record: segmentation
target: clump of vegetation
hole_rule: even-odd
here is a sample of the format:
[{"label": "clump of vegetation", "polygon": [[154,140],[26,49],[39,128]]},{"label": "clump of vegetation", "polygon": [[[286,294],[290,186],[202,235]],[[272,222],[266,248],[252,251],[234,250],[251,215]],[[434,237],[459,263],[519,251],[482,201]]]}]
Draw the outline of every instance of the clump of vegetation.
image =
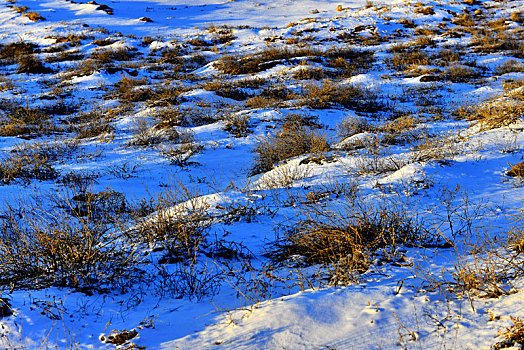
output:
[{"label": "clump of vegetation", "polygon": [[318,154],[322,154],[330,149],[329,143],[325,135],[316,129],[298,124],[291,123],[282,125],[273,135],[268,135],[259,139],[254,151],[255,155],[255,163],[251,173],[256,174],[266,172],[272,169],[275,164],[293,157],[309,153]]},{"label": "clump of vegetation", "polygon": [[152,89],[147,87],[142,87],[147,84],[148,84],[148,80],[144,78],[135,78],[125,75],[115,84],[116,90],[116,95],[121,101],[129,103],[136,102],[145,101],[151,98],[153,94]]},{"label": "clump of vegetation", "polygon": [[22,136],[29,137],[51,133],[55,131],[59,131],[61,128],[51,121],[51,116],[46,112],[44,108],[31,107],[28,103],[24,105],[15,101],[5,101],[0,104],[0,136]]},{"label": "clump of vegetation", "polygon": [[215,66],[224,73],[233,75],[257,73],[271,68],[279,64],[288,62],[293,63],[312,61],[324,61],[327,66],[339,69],[343,72],[343,76],[350,76],[355,73],[369,68],[374,61],[373,52],[369,51],[362,51],[349,48],[336,48],[325,50],[321,50],[310,48],[300,48],[292,49],[286,48],[272,47],[251,55],[241,56],[236,56],[228,55],[215,62]]},{"label": "clump of vegetation", "polygon": [[310,83],[303,86],[300,96],[300,103],[311,108],[320,109],[331,108],[334,106],[340,106],[361,112],[369,113],[376,112],[384,107],[373,90],[358,85],[350,84],[338,84],[330,80],[325,80],[320,83]]},{"label": "clump of vegetation", "polygon": [[524,107],[520,101],[509,99],[502,99],[494,101],[489,101],[479,105],[467,105],[459,108],[454,112],[458,116],[463,117],[468,120],[478,121],[484,129],[492,129],[510,125],[521,119],[524,114]]},{"label": "clump of vegetation", "polygon": [[54,209],[49,212],[44,211],[35,203],[31,204],[26,202],[23,207],[17,208],[8,205],[0,217],[0,266],[3,272],[0,278],[0,284],[12,288],[41,288],[56,286],[76,288],[89,293],[93,290],[100,290],[104,288],[122,288],[141,278],[140,259],[136,251],[126,245],[105,223],[93,219],[89,214],[83,217],[75,216],[66,210]]},{"label": "clump of vegetation", "polygon": [[385,201],[372,204],[357,194],[353,193],[337,204],[329,204],[321,205],[317,202],[299,198],[295,202],[301,203],[298,209],[300,220],[291,223],[292,229],[287,230],[281,242],[277,244],[278,249],[273,252],[273,257],[279,260],[285,260],[293,256],[303,256],[307,264],[320,264],[328,267],[331,273],[330,284],[349,283],[358,280],[358,274],[366,271],[372,263],[373,258],[381,251],[384,259],[393,259],[397,248],[401,246],[421,246],[437,242],[438,238],[431,235],[423,229],[417,217],[398,204]]},{"label": "clump of vegetation", "polygon": [[251,118],[249,114],[241,113],[234,113],[226,116],[224,121],[225,123],[224,130],[230,133],[235,137],[245,137],[252,132],[250,126]]},{"label": "clump of vegetation", "polygon": [[501,332],[501,334],[504,338],[504,340],[492,346],[492,349],[496,350],[514,347],[518,345],[520,348],[524,347],[524,322],[521,318],[517,317],[510,316],[511,321],[512,325]]},{"label": "clump of vegetation", "polygon": [[95,60],[102,63],[111,63],[115,61],[127,61],[131,59],[135,56],[135,53],[131,50],[127,48],[112,48],[108,49],[98,50],[93,52],[90,57]]},{"label": "clump of vegetation", "polygon": [[53,71],[49,68],[44,66],[41,60],[36,55],[38,51],[36,45],[22,41],[18,42],[14,42],[6,45],[0,46],[0,59],[3,64],[18,64],[17,73],[48,73]]},{"label": "clump of vegetation", "polygon": [[65,157],[69,157],[76,148],[75,143],[58,143],[54,144],[50,143],[40,143],[30,144],[24,143],[16,146],[13,150],[6,154],[0,156],[0,178],[4,184],[8,184],[16,180],[27,182],[32,179],[43,180],[47,180],[56,179],[59,174],[53,166],[53,163]]},{"label": "clump of vegetation", "polygon": [[137,146],[150,146],[158,144],[164,141],[169,141],[178,142],[181,137],[179,132],[174,128],[160,128],[153,122],[145,118],[141,118],[134,121],[132,132],[133,132],[133,136],[129,143],[130,145]]},{"label": "clump of vegetation", "polygon": [[194,156],[204,150],[204,146],[197,142],[195,138],[194,133],[189,130],[181,130],[177,132],[177,141],[180,143],[176,145],[168,145],[163,147],[161,151],[162,154],[171,161],[171,164],[179,166],[186,166],[195,163],[189,160]]}]

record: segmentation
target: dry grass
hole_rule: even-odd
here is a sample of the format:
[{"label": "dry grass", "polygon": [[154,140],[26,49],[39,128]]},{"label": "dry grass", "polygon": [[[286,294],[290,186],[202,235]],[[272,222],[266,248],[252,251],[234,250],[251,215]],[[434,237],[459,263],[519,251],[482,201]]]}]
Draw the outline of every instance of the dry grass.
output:
[{"label": "dry grass", "polygon": [[510,348],[516,347],[518,345],[521,349],[524,345],[524,322],[521,318],[517,317],[510,316],[510,318],[512,325],[501,331],[499,335],[503,336],[504,340],[495,344],[491,348],[495,350]]},{"label": "dry grass", "polygon": [[144,118],[140,118],[135,120],[132,127],[132,131],[133,135],[131,140],[129,141],[129,145],[145,147],[150,146],[156,145],[160,143],[165,141],[169,141],[178,142],[181,137],[179,132],[174,128],[159,128],[154,122],[149,119]]},{"label": "dry grass", "polygon": [[417,218],[399,204],[391,203],[384,201],[372,204],[356,193],[335,204],[313,202],[299,199],[294,202],[302,203],[298,209],[300,219],[296,222],[291,222],[292,229],[286,232],[282,242],[277,245],[278,249],[272,255],[279,260],[284,260],[297,255],[304,256],[306,264],[320,264],[328,267],[330,274],[330,284],[352,283],[358,280],[358,274],[366,271],[372,263],[373,258],[380,249],[385,258],[393,258],[396,247],[403,245],[413,246],[428,244],[436,241],[436,237],[431,237],[422,228]]},{"label": "dry grass", "polygon": [[356,72],[363,70],[368,69],[374,60],[372,51],[364,51],[347,48],[334,48],[326,50],[321,50],[310,48],[296,48],[292,49],[288,48],[272,47],[251,55],[241,56],[225,56],[215,62],[215,66],[224,73],[233,75],[257,73],[271,68],[279,64],[288,63],[296,64],[300,62],[315,61],[324,61],[327,66],[339,69],[343,76],[350,76]]},{"label": "dry grass", "polygon": [[60,127],[56,125],[50,120],[51,116],[42,108],[31,107],[28,103],[24,105],[15,101],[4,101],[0,106],[3,111],[0,115],[0,135],[3,136],[28,136],[27,137],[51,133],[60,130]]},{"label": "dry grass", "polygon": [[204,146],[198,143],[195,137],[194,133],[189,130],[180,130],[177,132],[178,136],[178,140],[179,144],[175,145],[167,145],[161,148],[161,152],[164,156],[170,160],[171,164],[179,166],[186,166],[191,165],[196,163],[190,160],[193,156],[203,151],[204,150]]},{"label": "dry grass", "polygon": [[383,105],[379,101],[375,91],[358,85],[353,85],[339,84],[329,80],[325,80],[319,83],[311,83],[304,85],[299,96],[300,97],[299,104],[307,106],[314,109],[321,109],[332,108],[335,106],[340,106],[360,112],[372,113],[382,109]]},{"label": "dry grass", "polygon": [[135,55],[130,49],[124,48],[118,48],[114,49],[112,48],[110,49],[98,50],[93,52],[90,57],[90,58],[102,63],[111,63],[115,61],[127,61],[132,59]]},{"label": "dry grass", "polygon": [[479,105],[467,105],[461,107],[455,111],[456,115],[472,121],[478,121],[481,125],[483,129],[492,129],[510,125],[521,119],[524,114],[524,106],[521,101],[504,98],[498,100],[485,102]]},{"label": "dry grass", "polygon": [[230,133],[235,137],[239,138],[241,137],[245,137],[251,133],[252,133],[251,126],[251,116],[246,113],[233,113],[229,114],[225,117],[224,124],[224,130]]},{"label": "dry grass", "polygon": [[273,134],[275,135],[268,135],[259,139],[254,151],[255,155],[255,164],[252,169],[253,174],[263,173],[272,169],[275,164],[293,157],[309,153],[318,154],[322,154],[330,149],[329,143],[325,135],[318,131],[309,127],[298,124],[284,125]]},{"label": "dry grass", "polygon": [[19,180],[26,183],[33,179],[42,180],[49,180],[56,179],[59,175],[53,166],[55,162],[70,157],[72,153],[77,149],[77,144],[68,142],[70,143],[39,143],[31,144],[23,143],[17,146],[10,152],[0,157],[0,177],[4,184],[8,184],[15,180]]},{"label": "dry grass", "polygon": [[55,209],[47,213],[36,203],[25,202],[19,209],[7,204],[0,220],[0,265],[3,272],[0,278],[0,284],[10,286],[10,288],[42,288],[50,286],[57,286],[77,288],[87,293],[103,288],[112,287],[123,287],[137,282],[141,274],[138,268],[140,264],[138,253],[127,246],[102,222],[92,219],[89,214],[81,218],[76,216],[67,210]]}]

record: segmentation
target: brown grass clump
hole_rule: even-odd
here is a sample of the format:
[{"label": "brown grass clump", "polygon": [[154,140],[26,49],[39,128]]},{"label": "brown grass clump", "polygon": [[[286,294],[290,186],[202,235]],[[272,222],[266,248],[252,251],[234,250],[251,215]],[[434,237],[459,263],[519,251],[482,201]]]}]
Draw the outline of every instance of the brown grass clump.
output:
[{"label": "brown grass clump", "polygon": [[140,118],[134,121],[132,129],[133,136],[129,143],[130,145],[143,147],[152,146],[160,143],[164,141],[171,141],[178,142],[180,139],[180,133],[174,128],[165,128],[157,127],[155,123],[145,118]]},{"label": "brown grass clump", "polygon": [[250,129],[251,119],[250,115],[245,113],[233,113],[226,116],[224,121],[225,123],[224,130],[230,133],[235,137],[239,138],[241,137],[245,137],[253,131]]},{"label": "brown grass clump", "polygon": [[94,51],[91,55],[91,58],[98,61],[102,63],[111,63],[115,61],[127,61],[131,59],[135,56],[134,52],[127,48],[115,48],[117,49],[110,48],[112,49],[107,49]]},{"label": "brown grass clump", "polygon": [[45,66],[41,60],[34,55],[26,55],[19,58],[18,63],[17,73],[37,74],[50,73],[54,71],[50,68]]},{"label": "brown grass clump", "polygon": [[325,80],[319,83],[310,83],[303,86],[300,96],[300,103],[311,108],[320,109],[331,108],[335,105],[362,112],[371,113],[382,109],[382,105],[378,100],[376,95],[372,90],[356,85],[338,84],[330,80]]},{"label": "brown grass clump", "polygon": [[[239,81],[215,80],[205,83],[204,89],[208,91],[214,91],[216,95],[221,97],[228,98],[238,101],[243,101],[253,96],[255,91],[250,91],[250,85]],[[252,85],[257,87],[260,85]]]},{"label": "brown grass clump", "polygon": [[435,14],[435,13],[434,9],[430,6],[426,6],[428,7],[418,7],[415,9],[415,13],[425,15],[431,15]]},{"label": "brown grass clump", "polygon": [[70,61],[78,61],[84,59],[85,56],[77,50],[70,50],[66,51],[60,52],[57,54],[48,56],[43,60],[48,63],[52,63]]},{"label": "brown grass clump", "polygon": [[0,266],[3,272],[0,278],[0,284],[12,288],[43,288],[51,286],[57,286],[77,288],[86,292],[109,287],[123,287],[140,279],[139,264],[139,257],[136,251],[126,247],[124,242],[112,232],[103,221],[95,220],[88,214],[82,217],[76,217],[70,209],[55,209],[47,213],[35,204],[25,202],[22,208],[6,206],[0,218]]},{"label": "brown grass clump", "polygon": [[26,136],[41,135],[55,131],[58,131],[60,128],[52,124],[50,120],[50,116],[44,109],[31,107],[27,104],[25,105],[14,102],[3,102],[0,106],[3,111],[0,114],[0,135],[5,136]]},{"label": "brown grass clump", "polygon": [[272,47],[251,55],[241,56],[226,56],[215,62],[215,66],[224,73],[233,75],[258,73],[274,67],[279,64],[287,63],[292,64],[309,61],[314,62],[325,62],[327,66],[335,68],[341,69],[345,76],[349,76],[355,72],[368,68],[374,60],[373,51],[364,51],[347,48],[334,48],[326,50],[319,50],[308,47],[291,49],[287,48],[278,48]]},{"label": "brown grass clump", "polygon": [[150,82],[145,78],[135,78],[123,75],[119,81],[115,85],[115,90],[116,95],[121,101],[126,102],[139,102],[149,100],[153,96],[153,92],[150,87],[142,87]]},{"label": "brown grass clump", "polygon": [[487,53],[493,53],[505,51],[516,57],[522,57],[522,53],[524,52],[524,46],[521,40],[504,27],[502,28],[482,28],[475,33],[472,38],[472,44],[476,52]]},{"label": "brown grass clump", "polygon": [[417,66],[422,65],[430,65],[431,63],[428,54],[424,51],[401,48],[401,49],[393,51],[393,56],[385,59],[385,63],[391,68],[398,70],[405,70],[409,67]]},{"label": "brown grass clump", "polygon": [[502,75],[514,72],[524,72],[524,66],[521,62],[514,60],[508,60],[501,65],[496,68],[496,73],[500,75]]},{"label": "brown grass clump", "polygon": [[22,41],[18,41],[20,42],[15,42],[5,45],[0,46],[0,58],[8,64],[12,64],[17,62],[20,58],[27,55],[31,55],[37,53],[37,46],[33,44]]},{"label": "brown grass clump", "polygon": [[186,166],[194,164],[198,164],[190,159],[194,156],[204,150],[204,146],[197,141],[193,132],[189,130],[178,130],[177,133],[177,141],[180,143],[176,145],[170,145],[162,147],[161,151],[162,155],[163,155],[171,161],[171,164],[179,166]]},{"label": "brown grass clump", "polygon": [[23,17],[27,17],[29,19],[34,22],[43,21],[46,19],[37,12],[32,11],[28,11],[23,14]]},{"label": "brown grass clump", "polygon": [[521,348],[524,347],[524,322],[521,318],[517,317],[510,316],[510,318],[512,325],[499,333],[501,334],[498,334],[504,337],[504,340],[492,346],[492,349],[496,350],[516,347],[517,345]]},{"label": "brown grass clump", "polygon": [[512,166],[510,170],[506,172],[506,175],[512,177],[524,177],[524,162],[520,162]]},{"label": "brown grass clump", "polygon": [[275,255],[278,260],[284,260],[292,256],[301,255],[307,264],[320,264],[328,267],[330,271],[330,284],[354,283],[358,278],[358,273],[365,272],[372,263],[373,256],[381,249],[386,260],[392,258],[396,247],[403,245],[422,245],[436,241],[436,237],[430,237],[422,228],[417,218],[400,205],[384,201],[377,204],[371,204],[357,194],[353,194],[345,198],[338,204],[320,204],[298,198],[300,221],[291,223],[293,229],[287,231]]},{"label": "brown grass clump", "polygon": [[481,124],[484,129],[492,129],[510,125],[521,119],[524,114],[524,106],[519,100],[504,99],[488,102],[478,105],[464,106],[456,110],[455,114],[468,120],[477,121]]},{"label": "brown grass clump", "polygon": [[519,23],[524,23],[524,12],[520,12],[516,11],[517,12],[513,12],[510,17],[510,20]]},{"label": "brown grass clump", "polygon": [[473,68],[457,64],[453,64],[448,67],[443,73],[445,78],[450,81],[454,83],[467,83],[472,81],[470,80],[476,79],[480,77],[480,73]]},{"label": "brown grass clump", "polygon": [[255,164],[251,173],[256,174],[266,172],[272,169],[274,165],[281,161],[307,153],[321,154],[329,150],[330,147],[328,141],[324,135],[318,131],[311,128],[297,124],[284,125],[276,131],[275,135],[268,135],[258,140],[258,143],[254,150],[255,156]]},{"label": "brown grass clump", "polygon": [[76,148],[74,143],[53,144],[49,143],[38,143],[32,144],[22,143],[6,154],[0,156],[0,179],[4,184],[8,184],[15,180],[19,180],[27,184],[31,179],[46,180],[56,179],[59,174],[53,166],[53,163],[64,157],[69,157]]}]

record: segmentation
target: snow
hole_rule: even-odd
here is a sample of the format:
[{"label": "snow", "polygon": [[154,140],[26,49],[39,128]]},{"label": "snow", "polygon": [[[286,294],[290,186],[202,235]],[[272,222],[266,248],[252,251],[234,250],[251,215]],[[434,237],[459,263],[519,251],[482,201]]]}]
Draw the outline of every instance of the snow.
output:
[{"label": "snow", "polygon": [[[114,11],[112,15],[98,9],[98,5],[62,0],[19,0],[14,3],[0,1],[0,44],[23,41],[48,48],[58,44],[56,37],[72,34],[88,36],[73,48],[88,56],[97,49],[136,49],[143,67],[123,61],[118,64],[148,79],[147,88],[162,85],[180,89],[178,109],[192,119],[201,111],[212,119],[202,125],[175,126],[175,130],[190,132],[203,150],[192,155],[187,165],[176,166],[161,153],[173,144],[168,140],[142,147],[129,146],[138,120],[153,122],[164,106],[152,106],[140,101],[118,112],[108,133],[78,141],[78,152],[57,162],[55,168],[63,174],[74,170],[93,174],[92,191],[112,189],[135,201],[176,197],[172,203],[119,230],[126,235],[159,221],[195,211],[209,214],[210,235],[223,244],[234,243],[252,257],[250,271],[245,264],[248,258],[222,260],[205,255],[195,266],[162,263],[162,243],[133,242],[144,260],[144,277],[121,290],[85,292],[57,286],[35,289],[3,288],[0,296],[8,298],[15,314],[1,318],[0,345],[6,348],[39,348],[124,349],[98,339],[114,330],[136,329],[139,335],[131,341],[148,349],[382,349],[410,348],[431,349],[488,349],[501,339],[498,331],[511,325],[509,316],[524,316],[524,282],[520,276],[505,282],[511,292],[494,298],[454,293],[428,285],[428,276],[450,275],[462,260],[473,261],[475,256],[458,257],[450,247],[399,247],[392,261],[377,259],[355,284],[333,286],[325,283],[328,272],[324,266],[301,266],[300,254],[283,264],[279,277],[268,278],[268,287],[252,275],[274,263],[266,255],[279,232],[301,215],[301,200],[330,186],[349,189],[329,192],[321,204],[330,209],[344,204],[357,186],[361,196],[372,203],[399,203],[424,219],[427,228],[462,247],[484,234],[495,243],[519,216],[524,190],[521,179],[505,176],[506,170],[523,159],[524,125],[522,121],[487,131],[474,121],[451,119],[451,112],[465,102],[475,104],[504,95],[506,79],[523,79],[523,71],[496,75],[496,68],[511,59],[524,60],[503,54],[471,54],[484,76],[474,83],[421,82],[421,76],[403,77],[384,62],[394,44],[387,41],[368,46],[377,59],[372,68],[343,79],[340,83],[358,85],[380,94],[388,108],[396,112],[416,115],[422,122],[418,127],[443,143],[434,147],[442,154],[423,158],[425,150],[405,143],[371,146],[371,150],[343,150],[350,145],[386,136],[386,132],[363,131],[341,139],[335,128],[345,117],[357,115],[356,111],[339,108],[311,109],[290,102],[254,108],[205,88],[207,82],[223,74],[213,63],[224,53],[246,54],[299,37],[313,36],[310,44],[323,49],[350,46],[337,36],[359,33],[365,38],[388,37],[395,43],[412,40],[399,34],[408,30],[399,21],[407,17],[420,26],[433,27],[452,11],[459,12],[467,5],[450,1],[424,1],[422,5],[435,7],[435,15],[425,16],[414,12],[414,6],[403,1],[340,1],[278,0],[273,1],[227,0],[137,0],[103,1]],[[100,110],[119,106],[118,98],[104,94],[125,78],[136,79],[124,70],[111,75],[102,65],[87,75],[68,76],[78,62],[68,61],[53,65],[57,72],[44,75],[16,73],[16,64],[0,65],[0,98],[4,101],[25,101],[35,107],[49,104],[42,96]],[[311,153],[282,161],[263,174],[252,174],[254,149],[261,137],[274,132],[290,112],[316,117],[333,148],[321,162],[310,161]],[[53,196],[72,197],[64,185],[50,179],[0,185],[0,200],[6,204],[27,203],[35,197],[42,201],[32,207],[33,212],[54,205]],[[297,66],[281,63],[257,74],[223,78],[227,81],[263,78],[299,92],[301,86],[289,76],[300,69],[324,67],[317,62]],[[181,49],[179,57],[190,58],[195,52],[206,60],[181,80],[167,68],[158,68],[152,63],[164,48]],[[46,136],[31,135],[27,140],[10,136],[0,137],[1,156],[7,156],[22,142],[60,142],[69,136],[66,131]],[[194,279],[211,277],[209,293],[191,294],[172,277],[186,267]],[[225,130],[224,116],[248,116],[252,134],[237,138]],[[213,28],[227,27],[235,37],[231,42],[198,48],[187,43],[194,38],[213,41]],[[45,17],[46,21],[33,22],[12,10],[12,5],[25,6]],[[367,162],[395,164],[394,170],[359,172],[354,170]],[[391,115],[379,111],[358,116],[377,126]],[[469,39],[435,36],[439,46],[465,44]],[[109,36],[117,41],[100,47],[92,41]],[[442,106],[441,120],[429,108]],[[253,214],[234,215],[243,209],[253,209]],[[523,0],[512,1],[514,8],[522,7]],[[509,15],[512,10],[506,8],[496,16]],[[44,59],[52,54],[42,51],[37,55]],[[458,240],[458,228],[468,233]],[[16,87],[7,89],[7,80]]]}]

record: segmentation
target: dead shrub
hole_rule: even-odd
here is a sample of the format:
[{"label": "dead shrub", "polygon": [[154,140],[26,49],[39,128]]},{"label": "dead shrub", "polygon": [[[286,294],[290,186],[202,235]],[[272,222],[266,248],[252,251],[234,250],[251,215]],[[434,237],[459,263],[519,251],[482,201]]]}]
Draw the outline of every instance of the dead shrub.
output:
[{"label": "dead shrub", "polygon": [[502,75],[514,72],[524,72],[524,66],[521,62],[514,60],[510,60],[506,61],[501,65],[495,68],[497,69],[495,70],[498,75]]},{"label": "dead shrub", "polygon": [[299,67],[301,68],[294,71],[293,71],[292,75],[294,79],[301,80],[322,80],[327,78],[329,74],[322,68],[318,67],[316,68],[308,66],[303,66],[305,67]]},{"label": "dead shrub", "polygon": [[332,108],[334,106],[340,106],[360,112],[371,113],[382,109],[383,105],[379,101],[374,91],[361,86],[352,84],[348,85],[344,84],[338,84],[330,80],[325,80],[320,83],[312,83],[303,85],[300,96],[300,104],[307,106],[311,108],[320,109]]},{"label": "dead shrub", "polygon": [[60,52],[58,54],[50,56],[47,56],[44,60],[45,62],[50,63],[62,62],[71,61],[76,61],[83,60],[85,56],[77,50],[70,50],[66,51]]},{"label": "dead shrub", "polygon": [[0,46],[0,58],[4,64],[12,64],[16,63],[23,57],[29,55],[33,55],[37,53],[37,47],[35,44],[29,43],[22,41],[18,41],[20,42],[15,42],[5,45]]},{"label": "dead shrub", "polygon": [[23,136],[30,137],[36,135],[41,135],[61,130],[58,126],[54,125],[50,120],[50,115],[41,108],[30,107],[28,103],[25,106],[21,103],[13,101],[5,101],[0,104],[0,135],[5,136]]},{"label": "dead shrub", "polygon": [[156,213],[145,218],[140,219],[136,229],[128,233],[132,239],[138,239],[145,242],[161,244],[166,250],[163,261],[171,263],[183,261],[187,259],[193,259],[202,247],[202,243],[206,240],[211,226],[215,220],[208,213],[209,206],[199,198],[199,192],[195,189],[191,189],[181,183],[176,182],[156,198],[157,207]]},{"label": "dead shrub", "polygon": [[127,48],[109,48],[111,49],[97,50],[91,54],[90,58],[98,61],[102,63],[111,63],[115,61],[127,61],[132,59],[136,54]]},{"label": "dead shrub", "polygon": [[309,153],[322,154],[330,149],[329,143],[325,135],[317,130],[304,126],[296,124],[284,125],[276,131],[275,135],[268,135],[259,139],[254,150],[255,156],[255,164],[251,171],[253,175],[271,170],[275,164],[293,157]]},{"label": "dead shrub", "polygon": [[140,118],[135,120],[132,127],[132,131],[133,135],[131,140],[129,141],[129,145],[145,147],[150,146],[156,145],[162,142],[167,141],[171,141],[178,142],[180,138],[180,134],[178,132],[175,128],[161,128],[157,127],[155,123],[148,119],[144,118]]},{"label": "dead shrub", "polygon": [[239,138],[241,137],[245,137],[251,133],[250,125],[251,119],[250,115],[246,113],[234,113],[226,116],[224,122],[224,130],[230,133],[235,137]]},{"label": "dead shrub", "polygon": [[115,85],[115,92],[116,96],[123,102],[138,102],[150,100],[154,93],[152,89],[144,86],[150,82],[145,78],[135,78],[123,75],[119,81]]},{"label": "dead shrub", "polygon": [[373,52],[369,51],[356,50],[351,48],[333,48],[326,50],[322,50],[314,49],[309,47],[292,49],[286,48],[272,47],[250,55],[242,56],[236,56],[228,55],[215,62],[215,67],[225,73],[234,75],[258,73],[274,67],[280,64],[296,64],[302,62],[323,62],[330,67],[341,69],[344,76],[350,76],[356,72],[368,69],[374,61]]},{"label": "dead shrub", "polygon": [[193,156],[204,150],[204,146],[198,143],[195,139],[194,133],[188,130],[179,130],[178,133],[179,137],[178,138],[179,145],[168,145],[161,148],[161,153],[167,158],[171,161],[171,164],[179,166],[186,166],[198,163],[196,163],[190,160]]},{"label": "dead shrub", "polygon": [[429,65],[431,64],[429,56],[426,52],[418,50],[408,49],[402,47],[397,50],[393,51],[392,57],[387,57],[384,61],[390,68],[401,71],[405,70],[409,67],[424,65]]},{"label": "dead shrub", "polygon": [[305,200],[296,200],[295,203],[301,203],[298,209],[298,220],[289,223],[293,228],[286,231],[282,241],[277,244],[278,249],[272,253],[273,257],[280,261],[288,259],[293,256],[303,256],[307,265],[318,264],[325,266],[330,273],[330,284],[351,283],[358,281],[358,274],[366,271],[380,250],[385,259],[391,259],[399,246],[421,246],[435,243],[438,239],[423,229],[420,220],[399,203],[391,203],[385,200],[372,204],[356,193],[336,203],[325,203],[321,205]]},{"label": "dead shrub", "polygon": [[514,11],[510,16],[510,20],[519,23],[524,23],[524,12]]},{"label": "dead shrub", "polygon": [[45,66],[41,60],[34,55],[30,54],[31,55],[26,55],[19,57],[18,62],[17,73],[38,74],[50,73],[54,71],[50,68]]},{"label": "dead shrub", "polygon": [[171,108],[161,108],[154,112],[153,117],[158,121],[157,128],[169,128],[177,126],[184,127],[190,126],[190,120],[188,114],[179,108]]},{"label": "dead shrub", "polygon": [[113,107],[106,108],[95,105],[88,111],[80,113],[73,117],[68,118],[69,126],[68,128],[70,132],[74,132],[77,139],[83,139],[96,137],[111,133],[114,129],[113,122],[116,117],[126,112],[126,107],[112,108]]},{"label": "dead shrub", "polygon": [[18,145],[10,152],[0,157],[0,177],[4,184],[8,184],[15,180],[19,180],[27,184],[31,179],[46,180],[56,179],[59,174],[53,166],[53,163],[66,157],[70,157],[77,147],[75,143],[39,143],[31,144],[23,143]]},{"label": "dead shrub", "polygon": [[33,22],[44,21],[45,19],[44,17],[40,15],[40,13],[32,11],[28,11],[23,14],[23,17],[26,17]]},{"label": "dead shrub", "polygon": [[45,288],[51,286],[56,286],[76,288],[88,293],[105,288],[122,287],[135,283],[140,279],[143,272],[138,269],[140,263],[138,254],[123,241],[104,223],[92,219],[88,216],[81,218],[68,214],[67,210],[54,209],[46,213],[38,204],[25,202],[22,208],[15,208],[8,205],[0,217],[0,265],[3,272],[0,278],[0,284],[14,288]]},{"label": "dead shrub", "polygon": [[453,64],[447,68],[443,74],[446,79],[454,83],[464,83],[471,82],[471,80],[476,79],[480,77],[480,73],[472,68],[457,64]]},{"label": "dead shrub", "polygon": [[514,317],[510,315],[510,319],[513,324],[500,332],[499,331],[499,336],[503,336],[504,340],[501,341],[492,346],[491,349],[498,350],[508,348],[512,348],[517,346],[524,347],[524,320],[518,317]]},{"label": "dead shrub", "polygon": [[243,87],[241,82],[236,81],[216,80],[217,81],[212,81],[205,84],[204,89],[208,91],[214,91],[216,95],[221,97],[233,99],[237,101],[243,101],[253,96],[255,91],[251,91]]},{"label": "dead shrub", "polygon": [[472,46],[476,52],[485,53],[494,53],[503,51],[507,51],[515,57],[521,57],[524,47],[520,39],[506,30],[499,30],[488,28],[483,28],[475,33],[472,38]]},{"label": "dead shrub", "polygon": [[361,117],[358,117],[353,115],[349,115],[340,122],[337,126],[337,133],[338,137],[342,140],[353,135],[365,132],[374,132],[377,128],[371,124],[370,124],[368,120]]},{"label": "dead shrub", "polygon": [[503,99],[499,99],[501,100],[489,101],[479,105],[469,105],[463,106],[456,111],[455,114],[464,117],[468,120],[478,121],[484,129],[492,129],[510,125],[521,119],[524,114],[524,106],[519,100]]}]

